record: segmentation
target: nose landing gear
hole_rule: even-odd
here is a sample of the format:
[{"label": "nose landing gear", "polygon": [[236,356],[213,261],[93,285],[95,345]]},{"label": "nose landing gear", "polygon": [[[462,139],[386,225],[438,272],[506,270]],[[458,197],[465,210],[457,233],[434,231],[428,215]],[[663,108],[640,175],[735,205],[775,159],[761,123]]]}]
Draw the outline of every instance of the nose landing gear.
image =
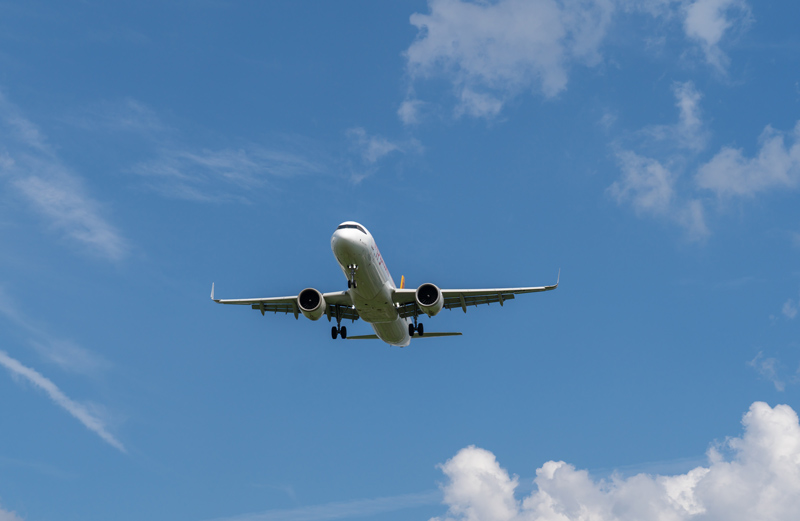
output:
[{"label": "nose landing gear", "polygon": [[348,266],[349,271],[350,269],[350,273],[348,281],[348,288],[356,288],[357,284],[355,280],[355,275],[358,268],[358,265],[353,264]]}]

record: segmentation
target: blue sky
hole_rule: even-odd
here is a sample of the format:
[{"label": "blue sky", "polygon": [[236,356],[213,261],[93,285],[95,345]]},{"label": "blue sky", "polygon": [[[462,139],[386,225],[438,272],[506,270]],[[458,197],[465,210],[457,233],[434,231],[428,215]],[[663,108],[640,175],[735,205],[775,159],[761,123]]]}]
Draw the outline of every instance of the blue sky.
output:
[{"label": "blue sky", "polygon": [[[493,2],[434,0],[413,2],[3,2],[0,10],[0,521],[137,519],[223,520],[432,519],[467,520],[792,519],[800,505],[800,426],[798,420],[800,289],[800,40],[797,3],[735,0],[510,0]],[[213,305],[208,298],[212,280],[221,299],[295,294],[305,287],[337,292],[346,284],[328,246],[333,229],[344,220],[359,220],[373,233],[396,281],[452,287],[543,285],[562,275],[558,291],[521,297],[505,306],[445,312],[425,322],[426,331],[462,331],[463,337],[416,341],[403,350],[372,342],[331,341],[328,324]],[[350,335],[371,332],[358,322],[348,327]]]}]

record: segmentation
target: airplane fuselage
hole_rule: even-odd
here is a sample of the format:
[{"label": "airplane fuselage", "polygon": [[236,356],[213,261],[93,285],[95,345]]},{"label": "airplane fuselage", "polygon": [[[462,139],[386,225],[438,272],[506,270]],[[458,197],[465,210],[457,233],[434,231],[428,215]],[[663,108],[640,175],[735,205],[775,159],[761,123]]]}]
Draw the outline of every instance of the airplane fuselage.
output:
[{"label": "airplane fuselage", "polygon": [[400,318],[393,297],[396,286],[372,236],[364,227],[354,222],[345,222],[335,231],[331,239],[331,247],[338,264],[349,281],[354,282],[347,291],[353,304],[361,319],[371,324],[377,336],[383,341],[396,346],[407,346],[410,342],[407,319]]}]

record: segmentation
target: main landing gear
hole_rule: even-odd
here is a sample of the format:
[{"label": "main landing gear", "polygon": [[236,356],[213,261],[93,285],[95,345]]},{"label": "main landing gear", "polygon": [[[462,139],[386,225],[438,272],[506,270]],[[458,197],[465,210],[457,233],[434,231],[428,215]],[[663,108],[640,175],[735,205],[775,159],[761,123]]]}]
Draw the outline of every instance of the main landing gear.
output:
[{"label": "main landing gear", "polygon": [[336,339],[340,334],[342,339],[346,339],[347,335],[347,331],[346,327],[342,326],[342,327],[333,326],[331,330],[331,335],[333,339]]},{"label": "main landing gear", "polygon": [[354,264],[350,265],[348,265],[348,269],[350,270],[350,275],[348,281],[348,288],[356,288],[357,284],[355,280],[355,275],[358,268],[358,266]]},{"label": "main landing gear", "polygon": [[415,316],[415,323],[413,324],[409,324],[408,326],[409,336],[414,336],[414,332],[417,331],[416,332],[420,337],[424,335],[424,328],[422,323],[417,324],[417,321]]}]

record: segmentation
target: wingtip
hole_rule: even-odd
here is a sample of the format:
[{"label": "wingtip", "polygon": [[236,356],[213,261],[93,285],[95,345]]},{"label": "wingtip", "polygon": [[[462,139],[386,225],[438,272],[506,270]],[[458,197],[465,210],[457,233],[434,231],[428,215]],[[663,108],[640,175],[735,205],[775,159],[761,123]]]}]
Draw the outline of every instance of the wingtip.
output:
[{"label": "wingtip", "polygon": [[214,283],[212,282],[211,296],[211,300],[215,300],[214,297]]},{"label": "wingtip", "polygon": [[560,269],[559,267],[557,279],[556,286],[558,286],[560,279]]}]

